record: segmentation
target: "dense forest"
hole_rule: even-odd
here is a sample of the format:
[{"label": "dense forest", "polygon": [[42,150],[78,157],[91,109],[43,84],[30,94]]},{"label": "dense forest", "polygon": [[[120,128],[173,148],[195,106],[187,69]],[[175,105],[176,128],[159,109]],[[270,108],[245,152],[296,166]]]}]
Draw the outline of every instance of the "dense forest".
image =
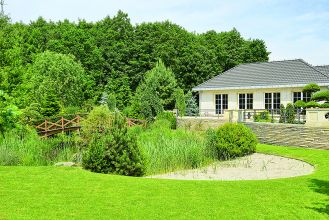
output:
[{"label": "dense forest", "polygon": [[54,22],[41,18],[28,24],[11,22],[10,18],[2,16],[0,22],[0,109],[9,106],[22,110],[29,117],[49,116],[80,111],[86,111],[96,104],[103,102],[115,102],[115,107],[127,114],[142,118],[161,110],[175,107],[173,94],[180,96],[188,94],[191,88],[220,73],[241,63],[267,61],[269,53],[263,40],[255,39],[244,39],[236,29],[226,32],[209,31],[201,34],[192,33],[169,21],[137,24],[133,25],[126,13],[120,11],[113,17],[107,17],[100,21],[94,23],[83,20],[76,22],[71,22],[67,20]]}]

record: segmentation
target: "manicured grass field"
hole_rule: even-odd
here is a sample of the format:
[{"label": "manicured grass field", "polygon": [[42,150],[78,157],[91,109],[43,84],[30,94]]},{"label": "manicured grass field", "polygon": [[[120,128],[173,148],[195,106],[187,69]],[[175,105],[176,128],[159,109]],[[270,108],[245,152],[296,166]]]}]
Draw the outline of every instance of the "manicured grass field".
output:
[{"label": "manicured grass field", "polygon": [[191,181],[163,180],[127,177],[91,173],[79,168],[38,167],[0,167],[0,219],[174,219],[303,219],[329,219],[329,151],[259,145],[257,151],[302,159],[315,165],[316,169],[315,173],[307,176],[284,179],[253,181]]}]

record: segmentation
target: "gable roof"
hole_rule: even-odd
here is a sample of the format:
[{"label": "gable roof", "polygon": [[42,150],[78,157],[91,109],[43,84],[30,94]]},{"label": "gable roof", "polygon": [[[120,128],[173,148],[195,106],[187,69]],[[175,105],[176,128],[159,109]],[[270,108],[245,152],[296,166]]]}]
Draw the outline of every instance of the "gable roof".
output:
[{"label": "gable roof", "polygon": [[295,60],[291,60],[267,62],[244,64],[239,65],[193,88],[193,91],[212,90],[242,89],[255,88],[291,87],[297,87],[304,86],[310,83],[316,83],[321,86],[325,85],[329,85],[329,75],[323,73],[301,59],[297,59]]},{"label": "gable roof", "polygon": [[329,65],[326,65],[322,66],[315,66],[315,70],[316,69],[321,72],[325,74],[329,77]]}]

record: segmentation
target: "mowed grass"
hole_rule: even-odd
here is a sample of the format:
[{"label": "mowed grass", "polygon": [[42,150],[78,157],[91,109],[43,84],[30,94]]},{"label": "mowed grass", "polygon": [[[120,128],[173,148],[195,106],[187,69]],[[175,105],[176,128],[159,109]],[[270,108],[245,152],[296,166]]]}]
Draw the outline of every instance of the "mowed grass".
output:
[{"label": "mowed grass", "polygon": [[307,176],[284,179],[252,181],[193,181],[163,180],[127,177],[92,173],[78,168],[42,167],[0,167],[0,219],[328,219],[329,207],[329,151],[259,145],[257,150],[261,152],[275,154],[301,159],[315,165],[316,169],[315,173]]}]

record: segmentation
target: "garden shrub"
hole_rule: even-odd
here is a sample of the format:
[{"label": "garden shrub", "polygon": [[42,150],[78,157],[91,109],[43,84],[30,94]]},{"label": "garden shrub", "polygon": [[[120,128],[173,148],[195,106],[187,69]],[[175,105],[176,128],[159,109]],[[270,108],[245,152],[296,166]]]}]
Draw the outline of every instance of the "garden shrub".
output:
[{"label": "garden shrub", "polygon": [[282,104],[280,104],[280,116],[279,123],[285,123],[286,121],[286,110],[284,105]]},{"label": "garden shrub", "polygon": [[295,122],[296,116],[295,108],[293,104],[289,103],[288,103],[286,107],[286,119],[287,123],[293,124]]},{"label": "garden shrub", "polygon": [[295,107],[300,108],[304,108],[306,104],[303,100],[299,100],[294,103]]},{"label": "garden shrub", "polygon": [[317,101],[329,101],[329,90],[325,90],[327,91],[321,91],[317,92],[312,95],[312,100]]},{"label": "garden shrub", "polygon": [[264,112],[256,113],[254,116],[254,121],[257,122],[271,122],[271,118],[269,112],[267,111],[262,111]]},{"label": "garden shrub", "polygon": [[[145,165],[144,156],[137,145],[137,138],[129,133],[126,120],[118,111],[111,115],[111,125],[109,128],[102,129],[100,133],[97,127],[88,145],[88,148],[83,155],[82,163],[84,168],[99,173],[109,173],[130,176],[143,176],[145,172]],[[105,116],[109,118],[110,116]]]},{"label": "garden shrub", "polygon": [[113,117],[113,112],[110,111],[107,105],[103,105],[95,107],[92,111],[91,111],[86,119],[81,122],[83,128],[82,131],[83,138],[84,137],[87,141],[91,139],[93,134],[96,133],[102,133],[112,127]]},{"label": "garden shrub", "polygon": [[311,102],[307,102],[305,105],[305,108],[313,108],[320,107],[320,104],[314,101],[309,101]]},{"label": "garden shrub", "polygon": [[315,83],[311,83],[307,85],[303,88],[303,92],[308,92],[312,93],[320,91],[320,87],[316,84]]},{"label": "garden shrub", "polygon": [[238,123],[227,123],[218,128],[215,132],[207,132],[207,144],[208,148],[216,150],[217,157],[218,159],[225,160],[233,158],[247,155],[251,154],[255,152],[258,141],[255,135],[251,129],[242,124]]},{"label": "garden shrub", "polygon": [[320,104],[322,105],[319,107],[324,108],[329,108],[329,102],[327,103]]},{"label": "garden shrub", "polygon": [[177,123],[176,117],[175,116],[173,112],[169,112],[166,111],[162,112],[157,115],[156,120],[168,120],[170,122],[170,126],[172,129],[176,129]]}]

